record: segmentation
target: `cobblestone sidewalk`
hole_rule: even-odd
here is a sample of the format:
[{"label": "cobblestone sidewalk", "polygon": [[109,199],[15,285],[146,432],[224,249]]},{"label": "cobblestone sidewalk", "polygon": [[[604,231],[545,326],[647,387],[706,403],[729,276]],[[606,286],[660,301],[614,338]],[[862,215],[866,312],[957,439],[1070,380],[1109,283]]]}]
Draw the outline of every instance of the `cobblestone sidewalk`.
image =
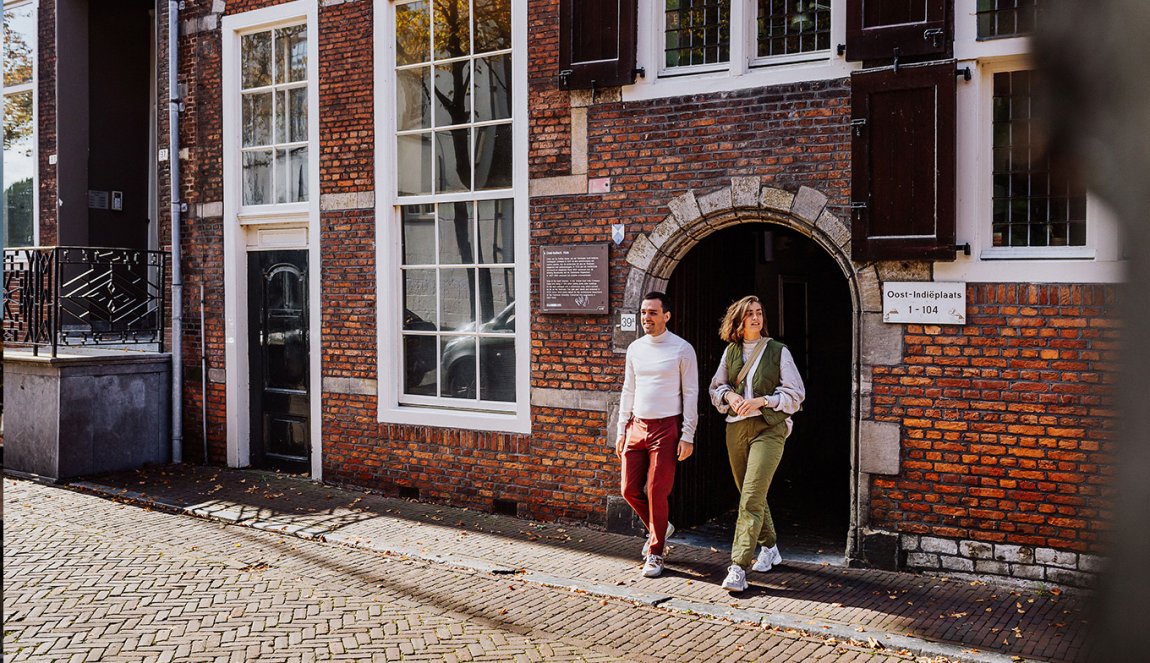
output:
[{"label": "cobblestone sidewalk", "polygon": [[542,524],[509,517],[380,496],[355,490],[344,490],[285,475],[184,465],[160,467],[84,482],[80,488],[163,508],[272,531],[401,555],[488,574],[512,574],[524,581],[646,603],[671,612],[702,613],[737,621],[874,644],[890,650],[965,660],[1030,660],[1075,661],[1088,659],[1085,600],[1075,593],[987,584],[979,581],[836,567],[789,561],[767,574],[749,573],[752,587],[735,598],[717,587],[729,562],[726,551],[674,544],[669,551],[667,572],[657,580],[639,578],[640,539],[572,525]]}]

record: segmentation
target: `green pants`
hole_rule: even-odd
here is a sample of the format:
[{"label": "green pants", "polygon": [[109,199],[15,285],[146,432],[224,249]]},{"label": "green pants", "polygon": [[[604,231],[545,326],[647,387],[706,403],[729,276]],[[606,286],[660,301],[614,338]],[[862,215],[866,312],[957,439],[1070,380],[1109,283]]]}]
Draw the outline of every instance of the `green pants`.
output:
[{"label": "green pants", "polygon": [[787,428],[785,420],[772,427],[760,416],[726,424],[726,443],[735,483],[740,492],[740,498],[731,555],[732,563],[747,569],[752,564],[757,544],[767,547],[776,545],[776,532],[767,502],[769,487],[783,454]]}]

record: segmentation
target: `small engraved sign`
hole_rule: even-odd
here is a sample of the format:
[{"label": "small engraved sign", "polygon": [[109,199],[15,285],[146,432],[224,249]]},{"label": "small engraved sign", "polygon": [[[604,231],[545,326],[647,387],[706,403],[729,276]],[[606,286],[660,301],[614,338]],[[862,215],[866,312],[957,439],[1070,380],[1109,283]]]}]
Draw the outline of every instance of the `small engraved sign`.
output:
[{"label": "small engraved sign", "polygon": [[541,312],[547,314],[566,313],[606,314],[608,310],[608,244],[573,244],[540,247],[540,286]]},{"label": "small engraved sign", "polygon": [[966,284],[962,282],[888,282],[883,284],[883,321],[889,323],[946,324],[957,325],[966,324]]}]

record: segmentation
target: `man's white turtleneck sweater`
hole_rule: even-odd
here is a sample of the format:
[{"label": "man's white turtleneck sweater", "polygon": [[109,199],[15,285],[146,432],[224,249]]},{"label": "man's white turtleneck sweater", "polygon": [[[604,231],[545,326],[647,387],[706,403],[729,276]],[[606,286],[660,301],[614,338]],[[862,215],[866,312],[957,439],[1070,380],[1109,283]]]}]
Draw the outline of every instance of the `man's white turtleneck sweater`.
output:
[{"label": "man's white turtleneck sweater", "polygon": [[697,423],[697,406],[699,387],[696,355],[692,345],[668,330],[657,336],[646,335],[631,343],[626,354],[625,378],[620,403],[618,435],[625,435],[627,424],[632,416],[642,419],[656,419],[678,415],[683,415],[680,439],[692,443]]}]

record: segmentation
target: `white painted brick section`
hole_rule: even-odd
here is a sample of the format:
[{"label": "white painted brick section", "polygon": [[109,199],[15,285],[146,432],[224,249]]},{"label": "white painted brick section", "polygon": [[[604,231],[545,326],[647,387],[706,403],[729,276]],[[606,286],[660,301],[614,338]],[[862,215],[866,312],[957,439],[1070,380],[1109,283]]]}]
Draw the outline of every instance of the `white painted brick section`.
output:
[{"label": "white painted brick section", "polygon": [[939,553],[947,555],[956,555],[958,552],[958,544],[954,540],[923,536],[921,542],[921,549],[926,552]]},{"label": "white painted brick section", "polygon": [[914,568],[936,569],[940,567],[939,556],[932,554],[915,552],[907,554],[907,565]]},{"label": "white painted brick section", "polygon": [[1036,551],[1036,561],[1041,564],[1069,569],[1077,569],[1078,555],[1075,553],[1059,551],[1047,548],[1041,548]]},{"label": "white painted brick section", "polygon": [[973,541],[961,541],[959,545],[960,554],[964,557],[979,560],[990,560],[993,556],[993,548],[991,544]]},{"label": "white painted brick section", "polygon": [[961,557],[941,556],[940,560],[943,569],[951,571],[970,572],[974,572],[974,562],[969,559]]},{"label": "white painted brick section", "polygon": [[1035,553],[1034,548],[1023,546],[1000,544],[995,544],[994,549],[994,557],[996,560],[1016,564],[1034,564],[1035,560]]}]

